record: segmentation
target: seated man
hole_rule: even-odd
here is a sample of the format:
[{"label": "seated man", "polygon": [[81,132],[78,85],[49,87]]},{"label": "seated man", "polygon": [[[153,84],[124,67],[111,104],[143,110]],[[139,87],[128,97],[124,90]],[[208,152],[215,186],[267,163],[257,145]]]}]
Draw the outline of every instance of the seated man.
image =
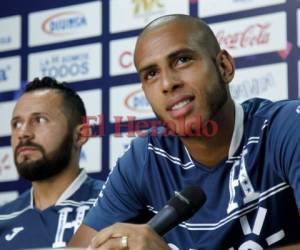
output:
[{"label": "seated man", "polygon": [[[168,134],[149,131],[148,136],[134,140],[126,153],[118,161],[103,188],[96,205],[92,208],[70,243],[70,246],[85,246],[89,244],[94,249],[144,249],[155,250],[172,249],[176,250],[207,249],[264,249],[293,243],[299,241],[300,218],[298,211],[300,204],[300,100],[294,100],[274,102],[256,98],[237,105],[231,97],[228,86],[234,75],[234,62],[229,53],[221,49],[216,38],[210,28],[198,18],[184,15],[171,15],[158,18],[146,26],[139,37],[135,48],[134,61],[142,82],[143,89],[148,100],[158,117],[173,130]],[[148,224],[137,225],[117,222],[126,222],[146,208],[157,213],[176,192],[190,185],[201,187],[206,195],[207,199],[203,206],[191,217],[164,235],[158,235]],[[200,134],[197,125],[197,117],[201,117],[201,125],[212,124],[204,133]]]},{"label": "seated man", "polygon": [[80,154],[82,146],[86,143],[88,138],[84,136],[83,129],[87,129],[82,123],[82,117],[86,115],[84,104],[76,92],[50,78],[46,77],[41,80],[36,79],[28,84],[23,94],[18,101],[14,109],[11,121],[11,143],[14,153],[15,164],[20,176],[32,182],[32,188],[22,194],[14,201],[4,205],[0,209],[0,249],[18,249],[42,247],[64,247],[75,232],[98,196],[102,183],[100,181],[89,178],[86,172],[79,167]]}]

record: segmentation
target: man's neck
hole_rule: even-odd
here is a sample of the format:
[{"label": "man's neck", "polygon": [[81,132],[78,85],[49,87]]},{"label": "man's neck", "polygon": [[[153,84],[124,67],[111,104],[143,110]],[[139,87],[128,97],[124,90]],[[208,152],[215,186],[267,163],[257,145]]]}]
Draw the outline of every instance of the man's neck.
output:
[{"label": "man's neck", "polygon": [[235,111],[234,102],[230,99],[223,107],[219,114],[214,118],[214,121],[217,122],[218,130],[215,136],[211,137],[186,137],[180,138],[188,150],[192,158],[196,161],[200,163],[209,168],[214,168],[217,164],[228,156],[230,145],[234,129]]},{"label": "man's neck", "polygon": [[42,210],[46,209],[51,206],[54,205],[62,194],[67,188],[76,178],[80,172],[79,168],[71,167],[67,167],[64,171],[53,177],[42,181],[37,181],[32,183],[33,193],[33,201],[34,205],[37,209]]}]

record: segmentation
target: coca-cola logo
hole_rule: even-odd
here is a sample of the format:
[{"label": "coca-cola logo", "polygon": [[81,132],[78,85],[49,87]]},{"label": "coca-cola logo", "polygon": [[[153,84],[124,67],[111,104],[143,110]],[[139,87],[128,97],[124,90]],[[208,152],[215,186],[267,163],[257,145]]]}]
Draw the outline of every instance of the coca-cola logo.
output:
[{"label": "coca-cola logo", "polygon": [[269,29],[271,25],[270,23],[265,23],[267,24],[254,24],[246,27],[244,30],[233,33],[227,33],[224,29],[217,32],[216,36],[221,46],[221,47],[231,49],[243,48],[257,46],[261,45],[266,44],[269,42],[270,38],[270,34]]}]

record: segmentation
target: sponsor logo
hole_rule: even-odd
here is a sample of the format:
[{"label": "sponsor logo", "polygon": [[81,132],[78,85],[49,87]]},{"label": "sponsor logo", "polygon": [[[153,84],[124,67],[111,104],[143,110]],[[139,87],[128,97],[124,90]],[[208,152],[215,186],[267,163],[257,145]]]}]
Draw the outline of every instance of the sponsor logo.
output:
[{"label": "sponsor logo", "polygon": [[149,103],[144,95],[143,90],[139,89],[141,90],[138,90],[134,91],[127,96],[126,97],[124,101],[124,105],[130,110],[138,112],[151,112],[151,107]]},{"label": "sponsor logo", "polygon": [[255,46],[269,43],[270,37],[270,33],[269,29],[270,27],[270,23],[260,24],[258,23],[245,27],[245,29],[234,33],[226,33],[226,31],[225,30],[221,30],[216,33],[216,36],[221,46],[222,47],[231,48],[229,49],[239,48],[243,48]]},{"label": "sponsor logo", "polygon": [[40,62],[40,69],[42,73],[43,76],[50,76],[56,78],[65,78],[70,76],[75,77],[79,75],[85,75],[89,73],[89,56],[86,52],[82,54],[76,54],[69,56],[61,56],[63,57],[55,56],[51,57],[44,60]]},{"label": "sponsor logo", "polygon": [[238,85],[232,85],[230,86],[230,90],[231,94],[234,99],[246,99],[257,96],[261,96],[262,95],[266,92],[274,87],[275,87],[275,81],[272,73],[268,73],[265,75],[260,76],[262,77],[254,77],[247,79],[242,80]]},{"label": "sponsor logo", "polygon": [[84,15],[83,13],[73,11],[69,11],[67,12],[60,13],[49,17],[42,23],[42,30],[46,33],[52,35],[66,35],[75,32],[79,28],[83,28],[81,27],[87,26],[87,20]]},{"label": "sponsor logo", "polygon": [[155,11],[162,9],[165,7],[164,4],[161,3],[161,0],[133,0],[133,11],[134,15],[149,14],[150,14]]},{"label": "sponsor logo", "polygon": [[10,146],[0,147],[0,182],[13,181],[14,181],[18,179],[18,174],[14,164],[13,155],[13,154],[12,150]]},{"label": "sponsor logo", "polygon": [[285,99],[288,97],[287,68],[287,63],[276,63],[278,64],[273,64],[250,67],[239,69],[236,70],[235,77],[230,85],[230,91],[232,96],[237,102],[241,102],[246,100],[250,98],[257,97],[270,99],[275,101],[276,100]]},{"label": "sponsor logo", "polygon": [[23,228],[25,227],[14,227],[11,232],[11,233],[5,235],[5,239],[6,241],[10,241],[18,235],[16,234],[18,234],[25,229]]},{"label": "sponsor logo", "polygon": [[3,36],[1,37],[0,38],[0,46],[5,45],[11,43],[12,39],[10,36]]},{"label": "sponsor logo", "polygon": [[[110,88],[110,119],[111,123],[115,123],[115,116],[125,116],[122,118],[126,120],[126,117],[135,117],[136,120],[146,119],[150,118],[154,118],[155,116],[150,105],[147,100],[141,88],[141,84],[129,84],[127,85],[117,86]],[[126,114],[126,116],[123,115]]]},{"label": "sponsor logo", "polygon": [[0,175],[1,175],[11,168],[11,167],[8,161],[9,160],[9,156],[8,153],[4,153],[1,157],[0,155]]},{"label": "sponsor logo", "polygon": [[0,61],[0,91],[10,91],[19,89],[20,85],[20,65],[21,61],[20,56],[12,56],[14,57],[1,58]]},{"label": "sponsor logo", "polygon": [[133,61],[133,55],[134,47],[136,43],[137,37],[130,37],[132,38],[127,38],[123,39],[115,40],[110,43],[110,75],[114,76],[115,75],[134,73],[136,72]]},{"label": "sponsor logo", "polygon": [[286,15],[285,11],[276,13],[235,20],[228,21],[211,25],[212,28],[222,48],[226,49],[234,56],[241,56],[278,51],[287,48],[287,36]]},{"label": "sponsor logo", "polygon": [[11,50],[18,49],[21,47],[21,16],[19,15],[15,15],[17,16],[13,16],[2,18],[0,18],[0,51],[7,51]]},{"label": "sponsor logo", "polygon": [[8,77],[8,72],[11,68],[10,65],[6,65],[4,68],[0,68],[0,83],[3,82],[7,81]]},{"label": "sponsor logo", "polygon": [[34,46],[54,43],[78,39],[98,36],[101,35],[102,29],[101,19],[102,5],[102,1],[93,1],[86,3],[80,4],[34,12],[29,14],[29,19],[28,23],[29,27],[29,33],[28,38],[29,46]]},{"label": "sponsor logo", "polygon": [[133,60],[132,62],[133,57],[133,53],[132,52],[127,50],[128,51],[123,51],[120,55],[119,60],[119,64],[122,68],[126,69],[132,66],[133,64]]},{"label": "sponsor logo", "polygon": [[145,26],[147,23],[160,16],[168,14],[182,13],[183,14],[189,14],[189,0],[171,0],[173,1],[165,0],[110,0],[110,33],[129,31],[127,30],[139,29]]},{"label": "sponsor logo", "polygon": [[95,45],[80,46],[71,48],[52,51],[33,54],[29,55],[29,80],[32,80],[36,75],[53,77],[60,80],[65,81],[76,81],[97,78],[101,76],[100,67],[100,57],[101,57],[99,44],[93,44]]}]

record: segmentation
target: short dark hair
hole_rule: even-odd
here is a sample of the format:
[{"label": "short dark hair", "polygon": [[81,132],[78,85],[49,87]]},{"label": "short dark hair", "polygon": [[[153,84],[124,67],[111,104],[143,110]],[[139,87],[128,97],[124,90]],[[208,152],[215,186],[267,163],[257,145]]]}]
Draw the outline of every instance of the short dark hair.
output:
[{"label": "short dark hair", "polygon": [[42,79],[36,78],[32,81],[27,84],[23,93],[24,94],[33,91],[45,89],[50,89],[56,91],[62,95],[62,110],[68,119],[69,125],[73,129],[77,125],[83,123],[83,117],[86,117],[86,110],[83,102],[80,96],[71,88],[66,86],[66,82],[59,82],[53,78],[49,77],[43,77]]}]

